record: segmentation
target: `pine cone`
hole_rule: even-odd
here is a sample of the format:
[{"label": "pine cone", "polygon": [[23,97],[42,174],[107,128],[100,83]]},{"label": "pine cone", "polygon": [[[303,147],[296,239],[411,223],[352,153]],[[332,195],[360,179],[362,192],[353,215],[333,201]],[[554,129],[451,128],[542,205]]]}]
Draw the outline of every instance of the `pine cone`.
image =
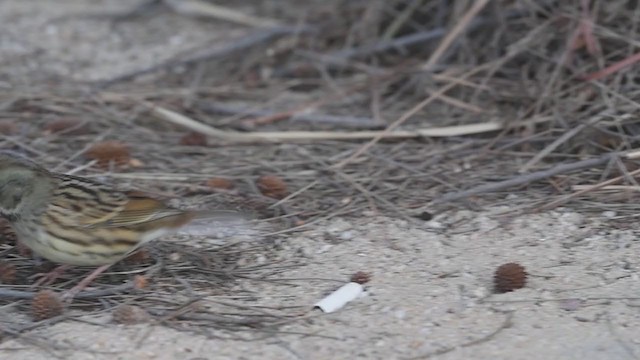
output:
[{"label": "pine cone", "polygon": [[64,312],[64,306],[59,296],[54,292],[50,290],[42,290],[37,293],[33,299],[31,305],[32,315],[34,320],[38,321],[54,317],[60,315]]},{"label": "pine cone", "polygon": [[128,145],[119,141],[106,141],[95,144],[84,153],[85,157],[97,161],[97,166],[107,168],[112,161],[115,166],[127,166],[131,158]]},{"label": "pine cone", "polygon": [[497,268],[494,277],[494,287],[496,292],[501,293],[509,292],[524,287],[527,279],[527,273],[524,267],[516,263],[506,263]]},{"label": "pine cone", "polygon": [[17,271],[16,266],[12,264],[4,261],[0,261],[0,283],[5,284],[14,284],[16,280],[16,275]]},{"label": "pine cone", "polygon": [[277,176],[273,175],[263,175],[256,180],[256,185],[263,195],[273,198],[278,199],[282,199],[288,195],[288,191],[287,186],[283,179]]},{"label": "pine cone", "polygon": [[366,272],[360,271],[358,271],[352,275],[350,281],[353,282],[360,284],[364,284],[370,281],[371,279],[371,274]]}]

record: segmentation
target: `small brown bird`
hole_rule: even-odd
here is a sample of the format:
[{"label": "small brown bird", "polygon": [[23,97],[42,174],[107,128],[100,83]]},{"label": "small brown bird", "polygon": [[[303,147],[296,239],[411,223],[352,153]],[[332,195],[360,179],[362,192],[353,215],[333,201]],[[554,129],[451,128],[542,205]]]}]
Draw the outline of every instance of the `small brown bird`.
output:
[{"label": "small brown bird", "polygon": [[125,192],[89,179],[52,172],[18,155],[0,152],[0,214],[12,224],[19,240],[39,255],[51,261],[66,264],[53,271],[53,276],[69,265],[88,266],[101,266],[66,294],[70,299],[112,264],[122,259],[146,242],[172,232],[195,219],[207,218],[235,214],[231,211],[188,211],[172,208],[158,200],[132,192]]}]

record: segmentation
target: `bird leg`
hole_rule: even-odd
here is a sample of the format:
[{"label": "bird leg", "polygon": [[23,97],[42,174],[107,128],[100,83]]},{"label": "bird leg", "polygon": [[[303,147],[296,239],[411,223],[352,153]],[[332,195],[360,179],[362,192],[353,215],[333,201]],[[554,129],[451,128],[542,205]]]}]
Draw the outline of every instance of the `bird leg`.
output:
[{"label": "bird leg", "polygon": [[39,279],[30,286],[33,287],[46,286],[51,284],[58,278],[68,269],[72,266],[64,264],[66,265],[61,265],[50,271],[46,273],[38,273],[33,276]]},{"label": "bird leg", "polygon": [[94,270],[75,286],[69,290],[62,294],[62,298],[66,301],[69,302],[81,291],[85,288],[102,273],[109,268],[113,264],[106,264],[108,265],[103,265]]}]

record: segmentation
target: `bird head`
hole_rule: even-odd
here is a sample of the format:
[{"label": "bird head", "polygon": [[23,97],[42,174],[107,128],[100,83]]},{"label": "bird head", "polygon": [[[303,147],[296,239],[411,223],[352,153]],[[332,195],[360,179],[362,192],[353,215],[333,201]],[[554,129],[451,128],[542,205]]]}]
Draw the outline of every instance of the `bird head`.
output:
[{"label": "bird head", "polygon": [[43,210],[46,205],[47,196],[51,190],[51,178],[48,171],[20,155],[10,152],[0,152],[0,214],[7,216],[19,216],[24,214],[25,212]]}]

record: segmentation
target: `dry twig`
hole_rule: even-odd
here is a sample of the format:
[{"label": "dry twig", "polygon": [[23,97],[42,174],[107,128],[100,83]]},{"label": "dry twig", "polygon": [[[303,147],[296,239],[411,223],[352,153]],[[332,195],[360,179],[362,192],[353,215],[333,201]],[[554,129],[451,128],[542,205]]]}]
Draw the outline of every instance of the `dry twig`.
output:
[{"label": "dry twig", "polygon": [[245,133],[220,130],[208,125],[204,124],[177,112],[147,102],[143,103],[159,118],[194,131],[228,142],[277,142],[323,140],[336,140],[373,139],[362,147],[349,158],[334,166],[341,167],[364,152],[371,146],[383,138],[396,138],[441,137],[459,136],[489,132],[498,130],[514,128],[528,124],[547,121],[549,119],[537,119],[533,122],[529,121],[525,122],[508,124],[498,123],[485,123],[434,128],[430,128],[401,131],[392,131],[429,103],[436,99],[438,95],[456,85],[453,83],[443,88],[410,110],[383,131],[359,131],[353,132],[309,131],[259,132]]},{"label": "dry twig", "polygon": [[621,153],[609,153],[601,156],[597,158],[589,159],[571,163],[558,165],[546,170],[539,171],[532,173],[521,175],[499,182],[480,185],[467,190],[445,194],[441,197],[433,200],[432,204],[436,204],[459,200],[475,195],[503,190],[507,188],[524,185],[560,174],[571,172],[583,169],[602,165],[622,155]]},{"label": "dry twig", "polygon": [[281,26],[278,22],[272,19],[258,18],[229,8],[198,0],[165,0],[163,1],[175,11],[181,14],[195,16],[210,17],[249,26],[258,27],[266,27]]}]

